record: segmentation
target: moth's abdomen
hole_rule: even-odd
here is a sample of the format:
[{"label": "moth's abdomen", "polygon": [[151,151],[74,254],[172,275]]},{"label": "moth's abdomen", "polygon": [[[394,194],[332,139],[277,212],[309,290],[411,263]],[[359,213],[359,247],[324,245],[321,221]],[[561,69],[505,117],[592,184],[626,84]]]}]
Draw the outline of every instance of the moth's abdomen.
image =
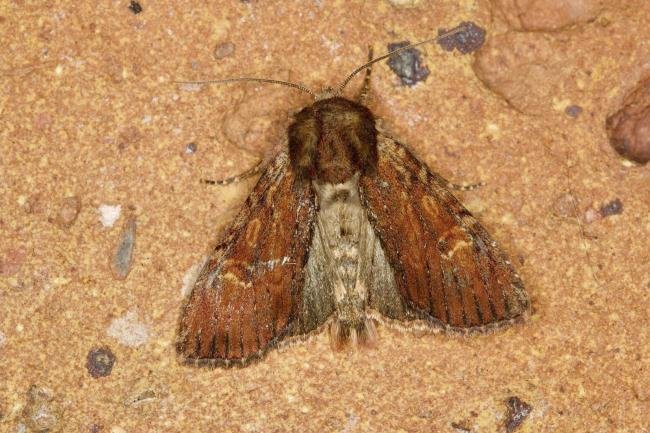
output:
[{"label": "moth's abdomen", "polygon": [[319,181],[323,183],[339,184],[349,180],[356,172],[365,173],[375,170],[377,162],[377,134],[374,117],[366,107],[344,98],[336,97],[318,101],[300,111],[296,116],[288,131],[289,143],[289,151],[292,167],[300,178]]},{"label": "moth's abdomen", "polygon": [[363,316],[360,320],[353,322],[346,322],[339,319],[335,320],[332,324],[329,331],[330,343],[333,349],[340,350],[348,346],[360,346],[375,347],[377,339],[377,331],[374,323],[372,319]]},{"label": "moth's abdomen", "polygon": [[316,217],[318,228],[313,242],[322,243],[322,248],[313,251],[321,251],[327,264],[324,268],[325,275],[321,275],[321,279],[330,282],[327,286],[331,291],[336,316],[330,325],[330,340],[333,347],[337,349],[350,345],[373,345],[376,339],[376,331],[373,323],[366,315],[369,280],[367,270],[371,264],[371,251],[368,250],[369,222],[359,200],[358,185],[359,173],[355,173],[347,182],[336,184],[314,182],[313,186],[317,193],[319,206],[319,212]]}]

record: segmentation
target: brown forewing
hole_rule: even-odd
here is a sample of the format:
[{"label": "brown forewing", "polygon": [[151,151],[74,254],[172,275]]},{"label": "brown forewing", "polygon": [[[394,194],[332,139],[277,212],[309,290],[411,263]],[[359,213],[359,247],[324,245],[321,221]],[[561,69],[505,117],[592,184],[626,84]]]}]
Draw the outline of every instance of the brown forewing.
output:
[{"label": "brown forewing", "polygon": [[424,165],[406,148],[389,137],[379,135],[379,158],[377,172],[360,177],[360,193],[370,221],[378,236],[394,273],[397,288],[407,307],[415,316],[445,327],[478,330],[508,322],[524,314],[529,307],[529,300],[519,277],[504,254],[499,249],[486,231],[447,189],[447,182]]},{"label": "brown forewing", "polygon": [[200,274],[182,312],[177,347],[179,354],[186,360],[215,365],[244,364],[257,357],[291,332],[291,328],[300,308],[303,274],[312,235],[312,223],[315,211],[313,193],[308,183],[297,181],[289,165],[287,155],[283,152],[276,157],[262,175],[239,214],[211,255]]}]

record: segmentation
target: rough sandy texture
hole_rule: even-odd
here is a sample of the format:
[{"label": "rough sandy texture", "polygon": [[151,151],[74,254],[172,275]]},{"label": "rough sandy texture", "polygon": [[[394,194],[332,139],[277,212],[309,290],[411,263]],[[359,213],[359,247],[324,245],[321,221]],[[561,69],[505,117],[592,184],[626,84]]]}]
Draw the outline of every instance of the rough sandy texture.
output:
[{"label": "rough sandy texture", "polygon": [[[455,183],[485,181],[486,186],[459,196],[510,254],[533,300],[535,312],[527,323],[495,334],[468,338],[434,335],[416,336],[381,329],[378,349],[346,354],[331,353],[325,335],[269,355],[264,361],[244,369],[206,370],[179,365],[173,347],[183,285],[245,198],[253,181],[227,187],[206,187],[198,179],[235,175],[281,144],[289,113],[309,102],[308,96],[289,89],[251,85],[179,86],[172,81],[248,75],[295,80],[314,88],[339,82],[366,58],[368,45],[383,53],[387,43],[428,38],[465,20],[484,26],[489,38],[509,30],[487,0],[422,1],[414,8],[396,8],[387,1],[220,1],[204,6],[199,2],[142,1],[143,12],[135,15],[124,1],[82,2],[32,2],[13,0],[0,5],[1,63],[0,101],[0,432],[18,432],[41,426],[67,432],[365,432],[500,431],[505,424],[507,398],[515,395],[533,407],[520,432],[647,432],[650,424],[650,296],[650,167],[627,164],[609,147],[604,119],[619,109],[624,95],[649,73],[650,7],[646,0],[615,1],[591,21],[553,33],[534,33],[521,38],[543,38],[544,68],[534,70],[531,92],[514,105],[476,76],[473,56],[446,52],[434,43],[421,48],[431,75],[416,87],[402,87],[383,61],[374,69],[372,109],[432,167]],[[110,265],[129,214],[138,220],[132,271],[125,280],[114,280]],[[116,359],[109,376],[94,379],[86,368],[88,353],[96,347],[109,347]],[[617,198],[624,204],[622,214],[585,220],[585,213]],[[120,205],[124,211],[112,227],[103,226],[99,207]],[[226,42],[235,48],[227,54],[213,52]],[[108,330],[127,319],[119,334]],[[132,338],[122,336],[130,329],[140,332]]]}]

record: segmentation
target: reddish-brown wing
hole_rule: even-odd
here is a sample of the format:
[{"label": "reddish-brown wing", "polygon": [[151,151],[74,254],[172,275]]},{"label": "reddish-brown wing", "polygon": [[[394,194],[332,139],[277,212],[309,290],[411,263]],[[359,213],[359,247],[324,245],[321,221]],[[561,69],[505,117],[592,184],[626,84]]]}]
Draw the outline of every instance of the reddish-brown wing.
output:
[{"label": "reddish-brown wing", "polygon": [[406,148],[389,137],[379,135],[379,166],[376,172],[360,177],[360,190],[363,203],[393,271],[397,288],[407,308],[415,317],[426,319],[441,326],[462,329],[484,329],[490,326],[506,323],[522,315],[529,308],[529,300],[521,281],[508,260],[485,230],[447,189],[447,182],[439,176],[431,172]]},{"label": "reddish-brown wing", "polygon": [[289,334],[299,311],[303,281],[303,268],[307,260],[312,234],[312,223],[314,215],[314,196],[308,182],[298,182],[290,168],[287,155],[283,152],[276,157],[263,174],[237,217],[204,266],[182,312],[177,350],[186,360],[216,365],[243,364],[262,355],[264,351]]}]

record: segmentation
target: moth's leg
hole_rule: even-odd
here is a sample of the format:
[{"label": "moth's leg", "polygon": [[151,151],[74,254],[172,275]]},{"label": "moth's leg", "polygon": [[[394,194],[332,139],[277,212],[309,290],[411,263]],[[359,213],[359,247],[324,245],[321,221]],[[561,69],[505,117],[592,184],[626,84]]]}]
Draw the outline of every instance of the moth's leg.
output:
[{"label": "moth's leg", "polygon": [[459,191],[469,191],[485,186],[485,182],[481,182],[473,184],[457,184],[448,182],[446,186],[450,189],[451,189]]},{"label": "moth's leg", "polygon": [[241,181],[250,177],[258,174],[263,170],[266,165],[265,160],[261,160],[261,161],[251,168],[243,172],[238,175],[229,177],[222,179],[217,180],[205,179],[201,179],[202,183],[213,185],[218,185],[222,186],[240,182]]},{"label": "moth's leg", "polygon": [[[365,105],[368,101],[370,89],[370,81],[372,69],[372,66],[370,66],[365,69],[365,73],[363,85],[357,97],[357,101],[362,105]],[[369,50],[368,61],[369,62],[373,60],[373,50],[372,46],[369,46],[368,49]]]}]

